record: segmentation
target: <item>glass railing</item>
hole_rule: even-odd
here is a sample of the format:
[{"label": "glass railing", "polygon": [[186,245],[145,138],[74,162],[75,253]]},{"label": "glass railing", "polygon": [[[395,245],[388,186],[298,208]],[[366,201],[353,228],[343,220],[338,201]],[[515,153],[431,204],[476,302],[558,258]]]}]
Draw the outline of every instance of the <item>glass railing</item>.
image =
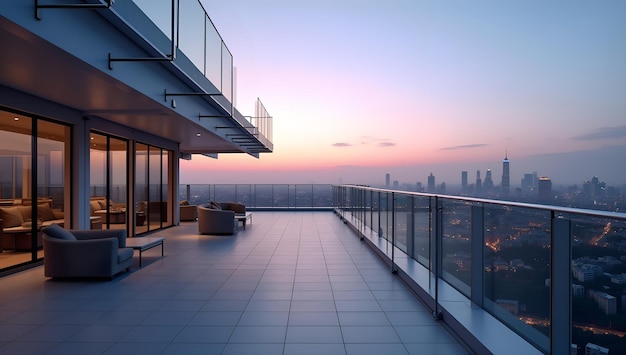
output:
[{"label": "glass railing", "polygon": [[179,186],[180,200],[186,200],[195,205],[207,204],[211,201],[228,202],[237,202],[245,204],[247,209],[253,210],[266,209],[332,209],[332,185],[326,184],[191,184]]},{"label": "glass railing", "polygon": [[[626,354],[626,274],[626,214],[469,198],[405,192],[346,185],[333,187],[333,205],[336,211],[362,235],[371,239],[388,256],[392,268],[402,267],[409,260],[427,271],[431,278],[442,281],[457,290],[458,294],[489,313],[541,352],[554,353],[584,354],[586,348],[607,349],[612,353]],[[438,281],[416,282],[429,294],[437,296]],[[435,309],[440,306],[435,298]]]},{"label": "glass railing", "polygon": [[233,57],[201,3],[197,0],[188,0],[184,1],[174,0],[132,0],[168,38],[175,43],[176,47],[212,82],[229,101],[233,103]]},{"label": "glass railing", "polygon": [[[237,116],[233,109],[235,105],[235,80],[233,56],[205,9],[199,0],[132,0],[137,6],[158,28],[167,38],[170,45],[183,53],[216,88],[227,101],[215,97],[217,103],[233,115]],[[261,102],[257,100],[254,117],[247,117],[248,121],[255,128],[245,127],[253,135],[259,134],[272,143],[272,119]],[[162,52],[170,54],[171,49],[159,48]]]}]

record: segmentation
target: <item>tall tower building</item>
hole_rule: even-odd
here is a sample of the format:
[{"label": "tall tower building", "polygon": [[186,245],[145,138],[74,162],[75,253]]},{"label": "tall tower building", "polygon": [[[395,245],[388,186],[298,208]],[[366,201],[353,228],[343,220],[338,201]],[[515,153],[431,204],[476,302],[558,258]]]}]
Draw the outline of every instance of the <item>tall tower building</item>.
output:
[{"label": "tall tower building", "polygon": [[386,175],[386,187],[389,188],[390,186],[390,175],[388,172]]},{"label": "tall tower building", "polygon": [[493,189],[493,183],[491,169],[487,169],[484,182],[483,188],[486,193],[488,193],[492,191]]},{"label": "tall tower building", "polygon": [[482,182],[481,177],[479,169],[476,173],[475,194],[480,194],[482,191]]},{"label": "tall tower building", "polygon": [[545,202],[550,201],[552,196],[552,186],[551,179],[548,177],[540,177],[538,181],[538,197],[540,201]]},{"label": "tall tower building", "polygon": [[503,161],[503,171],[502,176],[501,189],[502,195],[507,196],[509,195],[510,191],[510,175],[509,166],[508,153],[505,153],[505,157]]},{"label": "tall tower building", "polygon": [[428,192],[433,193],[435,192],[435,178],[433,174],[432,175],[432,171],[428,177]]},{"label": "tall tower building", "polygon": [[527,173],[526,173],[523,178],[521,182],[521,189],[523,194],[526,195],[530,195],[535,189],[536,183],[535,178],[535,174]]},{"label": "tall tower building", "polygon": [[467,192],[468,188],[468,172],[466,171],[462,171],[461,174],[462,192]]}]

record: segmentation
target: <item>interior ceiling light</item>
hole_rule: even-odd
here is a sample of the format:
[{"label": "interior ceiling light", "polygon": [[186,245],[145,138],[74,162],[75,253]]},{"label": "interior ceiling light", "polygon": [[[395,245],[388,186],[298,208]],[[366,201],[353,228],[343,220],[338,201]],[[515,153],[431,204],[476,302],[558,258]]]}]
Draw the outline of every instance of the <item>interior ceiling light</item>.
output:
[{"label": "interior ceiling light", "polygon": [[196,136],[199,137],[201,136],[201,133],[196,133]]},{"label": "interior ceiling light", "polygon": [[19,117],[14,117],[14,121],[19,121]]}]

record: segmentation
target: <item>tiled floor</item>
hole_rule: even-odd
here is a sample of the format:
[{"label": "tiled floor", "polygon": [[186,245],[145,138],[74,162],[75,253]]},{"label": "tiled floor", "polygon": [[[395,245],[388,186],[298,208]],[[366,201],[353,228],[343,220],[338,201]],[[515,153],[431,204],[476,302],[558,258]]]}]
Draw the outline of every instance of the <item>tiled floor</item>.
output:
[{"label": "tiled floor", "polygon": [[164,258],[159,247],[143,253],[143,268],[139,269],[136,255],[133,270],[110,281],[54,281],[44,278],[42,266],[0,279],[0,354],[325,354],[467,354],[466,350],[445,330],[359,238],[331,212],[254,212],[252,224],[234,236],[197,235],[197,225],[191,221],[157,234],[166,237]]}]

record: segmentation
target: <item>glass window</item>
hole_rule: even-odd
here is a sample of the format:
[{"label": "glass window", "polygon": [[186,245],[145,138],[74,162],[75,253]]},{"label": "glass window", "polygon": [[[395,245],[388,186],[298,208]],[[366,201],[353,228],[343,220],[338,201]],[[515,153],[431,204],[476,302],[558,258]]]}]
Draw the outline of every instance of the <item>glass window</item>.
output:
[{"label": "glass window", "polygon": [[142,233],[148,231],[147,215],[148,191],[148,146],[144,144],[138,143],[135,146],[135,186],[134,190],[135,196],[135,207],[137,215],[135,223],[136,233]]},{"label": "glass window", "polygon": [[[0,185],[0,270],[6,269],[35,261],[43,257],[41,227],[53,223],[64,225],[67,221],[65,212],[70,190],[65,188],[69,183],[66,164],[70,133],[70,127],[6,111],[0,111]],[[36,128],[36,138],[33,133]]]},{"label": "glass window", "polygon": [[92,228],[117,229],[127,229],[127,189],[128,171],[127,167],[128,143],[123,140],[92,132],[90,136],[91,147],[90,152],[90,216]]},{"label": "glass window", "polygon": [[173,152],[156,147],[138,143],[136,144],[135,173],[135,197],[137,214],[136,223],[136,233],[141,233],[161,228],[172,225],[172,203],[171,168]]}]

